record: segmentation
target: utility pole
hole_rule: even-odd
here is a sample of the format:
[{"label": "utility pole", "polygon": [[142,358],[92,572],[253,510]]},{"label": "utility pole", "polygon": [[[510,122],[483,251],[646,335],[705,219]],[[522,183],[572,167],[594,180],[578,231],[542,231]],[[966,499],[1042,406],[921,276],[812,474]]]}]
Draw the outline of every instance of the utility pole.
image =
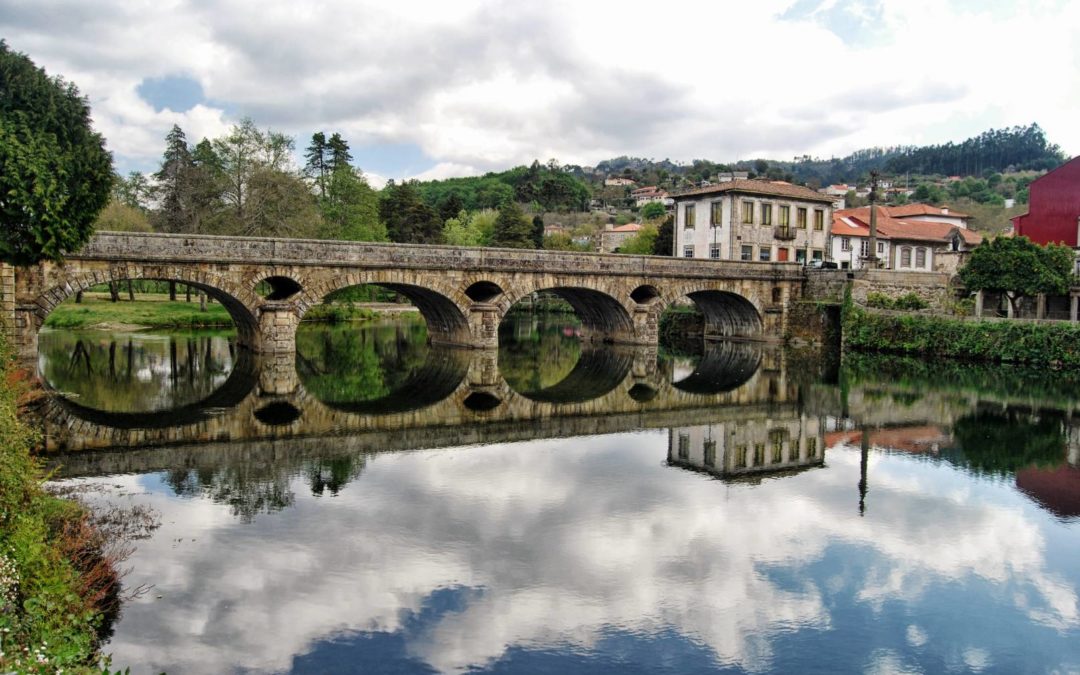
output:
[{"label": "utility pole", "polygon": [[871,181],[869,198],[870,206],[870,225],[869,250],[867,254],[864,258],[864,267],[877,268],[877,259],[876,255],[877,247],[877,218],[876,201],[879,175],[877,171],[871,171],[870,174]]}]

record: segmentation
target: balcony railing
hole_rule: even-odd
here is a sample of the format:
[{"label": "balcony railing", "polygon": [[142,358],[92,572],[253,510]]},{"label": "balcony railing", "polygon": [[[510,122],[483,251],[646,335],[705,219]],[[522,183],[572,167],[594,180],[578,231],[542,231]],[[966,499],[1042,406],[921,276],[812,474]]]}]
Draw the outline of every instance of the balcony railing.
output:
[{"label": "balcony railing", "polygon": [[774,229],[774,238],[782,240],[793,240],[796,236],[796,229],[790,226],[776,226]]}]

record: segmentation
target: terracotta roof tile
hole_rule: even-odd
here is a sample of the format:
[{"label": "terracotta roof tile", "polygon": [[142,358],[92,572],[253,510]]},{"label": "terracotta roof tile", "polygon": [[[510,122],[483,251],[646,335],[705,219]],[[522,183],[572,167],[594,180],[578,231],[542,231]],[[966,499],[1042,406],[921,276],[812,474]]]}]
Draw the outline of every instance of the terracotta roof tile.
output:
[{"label": "terracotta roof tile", "polygon": [[931,215],[938,216],[962,218],[970,218],[971,216],[967,214],[951,210],[946,213],[940,208],[921,203],[916,203],[899,206],[889,206],[885,207],[890,215],[897,218]]},{"label": "terracotta roof tile", "polygon": [[669,195],[676,200],[693,196],[733,192],[741,194],[752,194],[787,198],[831,204],[835,199],[830,196],[822,194],[812,189],[783,182],[776,182],[760,180],[738,179],[700,188],[694,188]]}]

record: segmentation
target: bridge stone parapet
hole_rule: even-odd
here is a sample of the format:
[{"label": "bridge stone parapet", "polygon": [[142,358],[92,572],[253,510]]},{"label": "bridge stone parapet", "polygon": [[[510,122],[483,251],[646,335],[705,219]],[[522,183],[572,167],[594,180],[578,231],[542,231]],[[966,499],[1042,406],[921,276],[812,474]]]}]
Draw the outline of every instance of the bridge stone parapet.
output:
[{"label": "bridge stone parapet", "polygon": [[[425,317],[431,342],[490,350],[498,345],[498,326],[514,303],[533,293],[548,290],[569,302],[580,316],[584,337],[601,342],[656,345],[660,315],[666,307],[689,296],[704,312],[708,337],[780,340],[784,334],[789,304],[802,297],[804,276],[801,266],[790,263],[765,263],[550,251],[285,239],[100,232],[61,265],[48,262],[14,270],[14,339],[24,356],[36,354],[36,333],[54,307],[79,291],[104,282],[138,279],[177,281],[203,290],[227,309],[237,326],[239,344],[256,352],[289,353],[295,349],[295,328],[309,309],[335,291],[354,285],[371,284],[394,290],[411,300]],[[257,291],[264,280],[272,290],[266,295]]]}]

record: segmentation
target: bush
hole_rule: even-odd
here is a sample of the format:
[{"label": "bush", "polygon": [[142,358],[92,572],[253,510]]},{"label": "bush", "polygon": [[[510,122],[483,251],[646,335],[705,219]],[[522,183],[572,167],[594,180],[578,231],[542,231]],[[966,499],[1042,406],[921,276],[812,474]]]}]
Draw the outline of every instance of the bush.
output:
[{"label": "bush", "polygon": [[913,292],[907,293],[897,298],[892,298],[882,293],[876,292],[869,292],[865,302],[866,306],[874,308],[913,311],[925,309],[930,305],[927,302]]}]

